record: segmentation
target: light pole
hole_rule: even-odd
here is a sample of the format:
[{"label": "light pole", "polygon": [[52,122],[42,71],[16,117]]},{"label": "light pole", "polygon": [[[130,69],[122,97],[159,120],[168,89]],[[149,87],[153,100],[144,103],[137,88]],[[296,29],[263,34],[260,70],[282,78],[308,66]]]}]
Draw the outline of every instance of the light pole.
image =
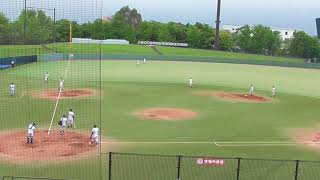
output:
[{"label": "light pole", "polygon": [[221,11],[220,13],[221,9],[221,0],[218,0],[217,9],[216,25],[215,41],[214,46],[215,49],[218,50],[220,49],[220,24],[221,22],[220,17]]}]

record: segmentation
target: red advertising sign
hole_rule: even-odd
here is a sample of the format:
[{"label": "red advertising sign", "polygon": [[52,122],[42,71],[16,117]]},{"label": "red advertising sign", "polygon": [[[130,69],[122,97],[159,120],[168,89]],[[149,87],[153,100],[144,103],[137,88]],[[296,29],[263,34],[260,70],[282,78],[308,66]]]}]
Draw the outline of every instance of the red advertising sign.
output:
[{"label": "red advertising sign", "polygon": [[197,160],[196,158],[196,163],[197,165],[208,166],[224,166],[225,164],[225,160],[219,159],[203,158],[198,158]]}]

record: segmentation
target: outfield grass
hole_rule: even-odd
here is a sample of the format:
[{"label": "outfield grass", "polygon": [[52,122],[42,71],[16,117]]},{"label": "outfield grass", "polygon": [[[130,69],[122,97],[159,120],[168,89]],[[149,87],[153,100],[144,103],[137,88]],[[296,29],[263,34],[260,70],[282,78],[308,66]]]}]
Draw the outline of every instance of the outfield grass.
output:
[{"label": "outfield grass", "polygon": [[[101,48],[101,53],[104,54],[137,54],[154,55],[156,54],[151,48],[147,46],[131,45],[102,45]],[[56,44],[51,44],[47,45],[48,47],[53,49],[59,52],[66,53],[72,52],[75,53],[100,53],[100,45],[98,44],[72,44],[72,45],[65,43],[58,43]]]},{"label": "outfield grass", "polygon": [[294,62],[303,62],[303,60],[302,59],[298,59],[281,57],[268,56],[252,54],[238,53],[229,52],[221,51],[207,50],[199,49],[185,48],[181,48],[165,47],[159,46],[161,47],[156,47],[165,55],[176,55],[187,56],[208,57],[217,58],[238,59],[252,60],[273,61]]},{"label": "outfield grass", "polygon": [[[134,61],[103,61],[101,65],[102,112],[102,121],[101,128],[103,136],[118,141],[184,141],[188,142],[209,141],[294,141],[288,132],[291,128],[306,127],[312,127],[318,123],[320,99],[320,86],[316,83],[320,76],[320,72],[316,70],[244,65],[202,63],[180,62],[165,62],[153,61],[138,67]],[[7,93],[0,93],[0,130],[5,131],[16,129],[24,129],[32,119],[38,122],[40,128],[46,129],[49,125],[55,101],[43,100],[21,96],[22,93],[51,88],[56,88],[58,79],[64,72],[67,65],[66,60],[57,62],[41,62],[20,66],[15,69],[11,69],[0,71],[0,92],[6,92],[10,82],[15,82],[17,86],[17,94],[14,98],[10,98]],[[147,144],[143,145],[127,145],[116,149],[117,151],[141,153],[197,155],[257,158],[288,159],[301,159],[318,160],[320,156],[319,151],[296,146],[242,147],[218,147],[211,144],[172,144],[168,145]],[[78,178],[82,179],[97,178],[99,166],[97,159],[91,158],[87,160],[63,163],[64,167],[60,165],[45,165],[39,168],[27,166],[14,166],[7,162],[3,163],[0,169],[0,174]],[[76,111],[78,131],[89,132],[92,124],[99,124],[100,108],[100,99],[87,99],[60,100],[56,114],[61,115],[71,107]],[[270,95],[272,85],[277,86],[279,98],[276,102],[263,104],[224,101],[214,98],[200,97],[192,95],[192,91],[202,90],[247,92],[251,82],[255,85],[258,94],[266,96]],[[100,63],[96,61],[72,61],[65,79],[67,88],[89,88],[100,89]],[[133,114],[137,111],[148,107],[169,107],[186,108],[198,112],[199,116],[193,120],[180,122],[149,121],[140,119]],[[43,77],[45,72],[50,72],[50,82],[48,86],[43,85]],[[195,84],[195,88],[191,90],[187,86],[188,77],[193,77]],[[103,152],[107,152],[114,149],[103,148]],[[132,170],[140,167],[136,163]],[[108,159],[104,156],[104,165]],[[56,116],[55,123],[60,118]]]},{"label": "outfield grass", "polygon": [[[281,57],[265,56],[261,55],[238,53],[229,52],[197,49],[187,48],[165,47],[160,46],[156,48],[158,48],[162,55],[183,56],[205,57],[218,58],[232,59],[253,60],[269,61],[294,62],[299,62],[303,63],[303,59],[298,59]],[[147,55],[157,55],[157,53],[151,48],[147,46],[137,45],[102,45],[101,50],[102,54],[119,54],[128,55],[132,54]],[[96,45],[76,44],[71,45],[63,43],[56,44],[52,44],[47,46],[49,47],[58,51],[58,52],[62,52],[66,53],[70,52],[77,53],[100,53],[100,45]]]}]

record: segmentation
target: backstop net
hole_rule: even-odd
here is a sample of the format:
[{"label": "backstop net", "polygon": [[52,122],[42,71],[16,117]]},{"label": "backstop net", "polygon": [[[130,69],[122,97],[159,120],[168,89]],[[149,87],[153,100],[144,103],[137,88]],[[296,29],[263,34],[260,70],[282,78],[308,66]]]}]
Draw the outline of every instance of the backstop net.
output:
[{"label": "backstop net", "polygon": [[[0,132],[0,176],[41,177],[68,179],[102,179],[101,164],[101,137],[101,104],[103,93],[101,89],[101,68],[100,41],[81,41],[73,42],[72,38],[81,37],[94,38],[101,38],[102,8],[102,0],[10,0],[0,2]],[[80,30],[80,26],[95,29],[89,34],[85,34]]]}]

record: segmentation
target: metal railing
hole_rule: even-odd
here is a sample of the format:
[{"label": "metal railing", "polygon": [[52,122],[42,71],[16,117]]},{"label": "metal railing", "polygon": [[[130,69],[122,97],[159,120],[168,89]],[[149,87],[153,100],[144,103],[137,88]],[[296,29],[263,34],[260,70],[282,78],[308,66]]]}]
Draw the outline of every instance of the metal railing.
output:
[{"label": "metal railing", "polygon": [[135,180],[169,180],[173,179],[180,180],[316,180],[320,179],[320,162],[314,161],[286,160],[253,159],[241,158],[209,157],[183,156],[150,155],[119,153],[108,153],[109,158],[108,167],[109,165],[108,180],[122,180],[126,179]]}]

